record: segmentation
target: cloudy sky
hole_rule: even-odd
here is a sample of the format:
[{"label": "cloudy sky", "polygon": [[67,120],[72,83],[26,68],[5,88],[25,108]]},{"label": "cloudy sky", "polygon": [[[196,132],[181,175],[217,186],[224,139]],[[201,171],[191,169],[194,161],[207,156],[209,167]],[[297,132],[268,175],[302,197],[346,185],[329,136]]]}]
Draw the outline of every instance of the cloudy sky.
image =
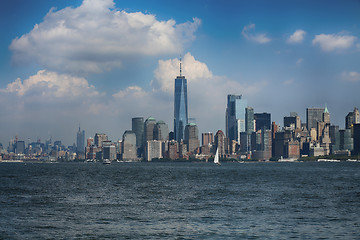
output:
[{"label": "cloudy sky", "polygon": [[181,1],[157,0],[151,1],[121,0],[70,0],[1,0],[0,7],[0,142],[7,146],[9,140],[16,135],[23,140],[49,139],[61,140],[67,145],[74,144],[79,123],[86,132],[86,137],[92,136],[97,132],[106,132],[112,141],[121,138],[124,131],[131,128],[131,118],[139,116],[147,117],[151,116],[164,121],[173,129],[173,90],[174,79],[179,73],[179,55],[183,57],[183,73],[188,80],[189,116],[196,118],[200,132],[214,132],[225,127],[226,94],[242,94],[256,112],[271,112],[273,121],[282,125],[282,118],[293,111],[298,112],[305,123],[305,107],[323,107],[327,104],[333,123],[344,127],[344,116],[356,106],[360,108],[360,1],[339,1],[223,1],[213,0]]}]

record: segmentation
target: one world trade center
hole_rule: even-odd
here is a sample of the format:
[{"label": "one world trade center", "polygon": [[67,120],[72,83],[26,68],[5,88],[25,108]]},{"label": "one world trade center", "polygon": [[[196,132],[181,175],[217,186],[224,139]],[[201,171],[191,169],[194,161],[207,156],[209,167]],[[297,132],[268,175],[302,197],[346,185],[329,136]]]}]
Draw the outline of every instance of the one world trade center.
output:
[{"label": "one world trade center", "polygon": [[179,142],[183,139],[184,139],[184,131],[185,127],[188,123],[188,113],[187,92],[187,80],[181,73],[181,58],[180,60],[180,76],[178,76],[175,80],[174,104],[174,130],[175,140]]}]

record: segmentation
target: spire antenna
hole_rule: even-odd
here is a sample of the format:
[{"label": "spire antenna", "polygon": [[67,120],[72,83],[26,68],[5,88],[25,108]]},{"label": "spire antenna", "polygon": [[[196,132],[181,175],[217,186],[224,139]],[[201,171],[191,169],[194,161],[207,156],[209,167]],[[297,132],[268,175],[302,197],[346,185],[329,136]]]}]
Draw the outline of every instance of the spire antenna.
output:
[{"label": "spire antenna", "polygon": [[181,64],[182,64],[181,60],[182,62],[181,54],[180,56],[180,78],[182,75],[182,65]]}]

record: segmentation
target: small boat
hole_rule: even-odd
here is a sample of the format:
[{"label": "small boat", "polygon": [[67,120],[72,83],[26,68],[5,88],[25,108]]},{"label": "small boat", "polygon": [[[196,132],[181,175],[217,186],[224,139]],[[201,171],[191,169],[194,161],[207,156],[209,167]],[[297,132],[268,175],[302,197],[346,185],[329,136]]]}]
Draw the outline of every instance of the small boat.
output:
[{"label": "small boat", "polygon": [[217,147],[216,153],[214,159],[214,163],[218,165],[222,165],[221,164],[219,160],[219,156],[218,149]]},{"label": "small boat", "polygon": [[103,164],[111,164],[111,161],[108,159],[104,159],[103,162]]}]

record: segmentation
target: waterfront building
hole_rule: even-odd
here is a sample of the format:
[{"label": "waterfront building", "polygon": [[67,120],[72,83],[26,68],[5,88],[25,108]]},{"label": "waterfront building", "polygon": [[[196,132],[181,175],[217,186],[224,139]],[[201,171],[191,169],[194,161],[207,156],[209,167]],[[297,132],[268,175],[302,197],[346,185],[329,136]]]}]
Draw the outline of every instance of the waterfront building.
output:
[{"label": "waterfront building", "polygon": [[141,153],[143,148],[144,132],[144,118],[142,117],[136,117],[132,118],[132,131],[135,133],[136,137],[136,147],[138,152],[138,156],[140,156]]},{"label": "waterfront building", "polygon": [[360,153],[360,123],[355,123],[357,124],[353,124],[353,143],[354,141],[353,150],[353,155],[359,155]]},{"label": "waterfront building", "polygon": [[226,145],[225,136],[223,132],[224,131],[218,130],[216,134],[215,135],[214,144],[215,142],[215,147],[214,151],[216,152],[218,148],[218,152],[220,157],[224,157],[227,151],[225,150],[227,149]]},{"label": "waterfront building", "polygon": [[159,159],[163,158],[162,151],[162,141],[156,140],[150,140],[146,142],[145,153],[145,159],[148,161],[153,161],[151,160],[155,158]]},{"label": "waterfront building", "polygon": [[197,125],[193,123],[190,123],[186,125],[185,130],[185,139],[184,141],[187,145],[187,151],[192,153],[193,152],[200,146],[200,143],[198,137],[198,129]]},{"label": "waterfront building", "polygon": [[128,130],[124,132],[122,139],[122,160],[128,160],[126,161],[133,160],[137,160],[137,153],[136,142],[137,144],[136,134],[132,131]]},{"label": "waterfront building", "polygon": [[110,160],[111,161],[116,160],[116,149],[115,144],[114,144],[110,141],[103,141],[102,144],[102,148],[103,160],[106,159]]},{"label": "waterfront building", "polygon": [[242,98],[242,95],[233,95],[229,94],[227,97],[226,119],[226,136],[229,140],[230,141],[234,140],[240,143],[240,134],[241,132],[245,132],[246,130],[245,122],[246,116],[247,100]]},{"label": "waterfront building", "polygon": [[299,142],[295,140],[296,141],[289,141],[285,142],[284,151],[284,157],[290,159],[298,159],[300,156],[300,146]]},{"label": "waterfront building", "polygon": [[312,128],[317,128],[317,122],[323,122],[323,114],[325,110],[324,108],[307,108],[306,111],[306,117],[307,123],[306,121],[307,126],[306,126],[309,131]]},{"label": "waterfront building", "polygon": [[255,121],[256,125],[256,131],[264,129],[270,130],[271,128],[271,114],[269,113],[265,113],[266,112],[262,113],[255,113],[254,116]]},{"label": "waterfront building", "polygon": [[160,121],[157,122],[154,128],[154,140],[158,140],[165,141],[169,140],[169,129],[166,123],[165,122],[160,120]]},{"label": "waterfront building", "polygon": [[181,71],[181,60],[180,63],[180,76],[179,76],[175,79],[174,100],[174,134],[175,140],[179,142],[184,139],[184,131],[185,127],[188,123],[188,110],[187,89],[187,80],[184,75],[183,77]]},{"label": "waterfront building", "polygon": [[335,134],[335,141],[332,145],[332,153],[336,154],[339,150],[340,151],[346,150],[350,152],[353,150],[354,146],[354,141],[352,137],[351,129],[340,129],[342,130],[338,130]]}]

